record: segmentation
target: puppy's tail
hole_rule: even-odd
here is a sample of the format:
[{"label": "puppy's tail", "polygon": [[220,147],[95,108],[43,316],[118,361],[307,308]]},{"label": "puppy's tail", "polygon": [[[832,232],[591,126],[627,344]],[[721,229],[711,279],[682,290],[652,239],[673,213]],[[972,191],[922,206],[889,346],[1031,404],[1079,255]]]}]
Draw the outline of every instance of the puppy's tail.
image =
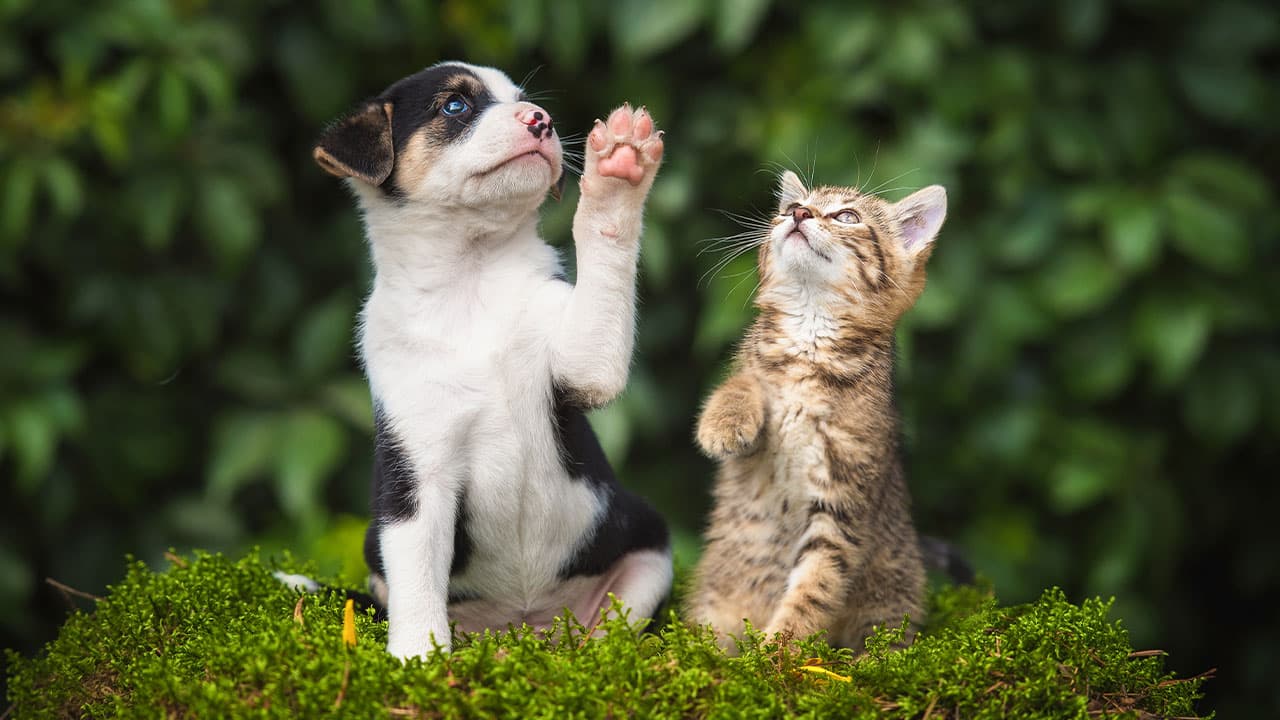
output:
[{"label": "puppy's tail", "polygon": [[375,620],[386,620],[387,616],[386,608],[377,601],[375,597],[370,594],[346,588],[339,588],[319,583],[313,579],[304,575],[287,573],[277,570],[272,573],[277,580],[298,592],[312,594],[326,590],[331,590],[341,594],[347,599],[353,600],[358,609],[364,610],[371,607],[375,609]]},{"label": "puppy's tail", "polygon": [[939,538],[928,536],[920,536],[919,544],[926,570],[944,575],[955,584],[973,584],[975,577],[973,568],[957,547]]}]

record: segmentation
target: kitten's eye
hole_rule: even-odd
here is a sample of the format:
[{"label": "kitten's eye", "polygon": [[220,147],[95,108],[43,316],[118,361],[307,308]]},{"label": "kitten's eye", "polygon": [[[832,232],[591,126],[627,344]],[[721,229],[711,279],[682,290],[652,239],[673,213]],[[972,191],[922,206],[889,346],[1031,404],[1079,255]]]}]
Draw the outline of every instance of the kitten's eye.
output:
[{"label": "kitten's eye", "polygon": [[471,109],[469,104],[459,96],[454,95],[447,99],[441,109],[442,114],[448,117],[456,117],[462,115]]},{"label": "kitten's eye", "polygon": [[844,224],[857,224],[861,222],[861,219],[857,213],[851,210],[842,210],[833,217],[838,222]]}]

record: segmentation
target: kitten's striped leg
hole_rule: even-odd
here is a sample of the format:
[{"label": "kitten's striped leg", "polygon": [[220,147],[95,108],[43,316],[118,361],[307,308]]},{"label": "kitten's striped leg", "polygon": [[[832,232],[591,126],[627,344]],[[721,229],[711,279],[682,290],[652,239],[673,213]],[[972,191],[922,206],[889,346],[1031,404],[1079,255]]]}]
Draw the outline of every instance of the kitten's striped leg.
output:
[{"label": "kitten's striped leg", "polygon": [[767,634],[782,632],[799,639],[821,630],[830,630],[838,616],[844,612],[849,590],[851,574],[861,562],[858,540],[847,529],[847,525],[838,519],[848,513],[816,500],[811,509],[810,525],[803,537],[782,600],[765,628]]}]

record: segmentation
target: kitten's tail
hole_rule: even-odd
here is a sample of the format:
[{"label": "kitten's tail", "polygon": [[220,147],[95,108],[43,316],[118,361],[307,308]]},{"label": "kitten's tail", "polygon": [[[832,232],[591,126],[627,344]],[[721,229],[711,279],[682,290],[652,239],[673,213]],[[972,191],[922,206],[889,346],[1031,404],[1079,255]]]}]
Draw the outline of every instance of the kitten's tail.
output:
[{"label": "kitten's tail", "polygon": [[928,536],[920,536],[919,545],[926,570],[944,575],[956,584],[973,584],[975,577],[973,568],[957,547],[939,538]]},{"label": "kitten's tail", "polygon": [[375,608],[375,620],[386,620],[386,608],[379,603],[371,594],[345,588],[339,588],[319,583],[309,577],[303,575],[286,573],[277,569],[272,574],[278,581],[299,592],[312,594],[325,590],[332,590],[343,594],[346,598],[354,601],[356,606],[362,610],[371,607]]}]

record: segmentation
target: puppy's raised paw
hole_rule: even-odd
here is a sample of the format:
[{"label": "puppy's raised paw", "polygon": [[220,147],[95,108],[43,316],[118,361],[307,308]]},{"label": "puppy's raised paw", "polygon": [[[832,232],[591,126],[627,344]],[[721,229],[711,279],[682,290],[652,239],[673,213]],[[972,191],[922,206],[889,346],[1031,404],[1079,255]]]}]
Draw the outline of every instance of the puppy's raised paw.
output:
[{"label": "puppy's raised paw", "polygon": [[656,131],[653,120],[644,107],[633,110],[628,103],[609,114],[607,121],[597,120],[587,139],[586,160],[582,181],[582,189],[585,194],[608,191],[609,186],[614,184],[604,179],[622,179],[630,186],[647,190],[661,162],[664,150],[663,131]]}]

